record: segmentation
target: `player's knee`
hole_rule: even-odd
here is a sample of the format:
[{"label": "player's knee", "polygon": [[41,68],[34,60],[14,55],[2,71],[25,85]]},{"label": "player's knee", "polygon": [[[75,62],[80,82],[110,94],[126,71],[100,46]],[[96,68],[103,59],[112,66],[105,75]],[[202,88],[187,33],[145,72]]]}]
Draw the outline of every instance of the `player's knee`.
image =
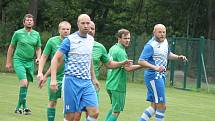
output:
[{"label": "player's knee", "polygon": [[97,109],[95,109],[88,112],[88,114],[89,116],[94,118],[97,119],[99,115],[99,110]]},{"label": "player's knee", "polygon": [[81,113],[80,112],[76,112],[74,115],[74,120],[72,121],[80,121],[81,117]]},{"label": "player's knee", "polygon": [[23,87],[28,87],[28,82],[25,78],[24,80],[20,80],[20,86]]},{"label": "player's knee", "polygon": [[53,100],[49,100],[48,105],[49,108],[55,108],[57,103],[57,101]]},{"label": "player's knee", "polygon": [[157,105],[156,103],[156,109],[161,110],[166,110],[166,105],[162,103],[158,103]]}]

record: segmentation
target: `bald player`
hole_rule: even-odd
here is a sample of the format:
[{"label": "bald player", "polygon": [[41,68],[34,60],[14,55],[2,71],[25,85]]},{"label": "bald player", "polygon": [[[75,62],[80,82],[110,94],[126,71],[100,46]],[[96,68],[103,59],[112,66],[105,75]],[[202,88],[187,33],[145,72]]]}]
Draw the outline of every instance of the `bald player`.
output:
[{"label": "bald player", "polygon": [[140,56],[138,63],[142,66],[146,68],[144,71],[144,78],[148,92],[147,93],[147,101],[151,102],[151,105],[145,110],[141,116],[140,121],[149,121],[150,117],[151,117],[155,114],[156,121],[164,121],[164,114],[166,109],[165,82],[166,80],[165,73],[168,59],[175,60],[185,61],[187,60],[185,56],[181,55],[177,55],[170,52],[167,39],[166,38],[166,27],[162,24],[157,24],[154,26],[153,35],[154,35],[146,44]]},{"label": "bald player", "polygon": [[91,35],[87,35],[90,29],[90,24],[91,18],[86,14],[81,14],[78,18],[77,24],[78,28],[78,31],[68,36],[68,38],[64,39],[62,43],[52,60],[51,65],[51,81],[50,86],[52,91],[58,90],[56,78],[57,65],[65,54],[65,66],[63,84],[63,89],[62,87],[64,98],[64,109],[65,117],[64,121],[74,121],[74,115],[76,112],[80,112],[85,109],[88,112],[89,116],[87,117],[87,121],[96,121],[99,113],[98,106],[98,100],[96,95],[96,91],[93,84],[99,86],[95,77],[92,61],[92,51],[93,47],[94,39]]},{"label": "bald player", "polygon": [[42,88],[46,81],[48,76],[48,102],[47,113],[47,117],[48,121],[53,121],[55,120],[55,116],[57,100],[59,98],[61,98],[62,78],[63,80],[64,72],[64,64],[61,64],[57,72],[57,77],[58,91],[54,92],[53,93],[50,89],[50,81],[51,79],[49,75],[50,71],[50,70],[47,71],[43,77],[43,72],[45,64],[48,59],[48,58],[52,59],[54,55],[64,38],[68,36],[70,33],[71,28],[71,24],[70,23],[66,21],[61,21],[58,26],[59,36],[55,36],[49,39],[47,42],[42,55],[39,62],[38,73],[37,77],[39,82],[39,87]]}]

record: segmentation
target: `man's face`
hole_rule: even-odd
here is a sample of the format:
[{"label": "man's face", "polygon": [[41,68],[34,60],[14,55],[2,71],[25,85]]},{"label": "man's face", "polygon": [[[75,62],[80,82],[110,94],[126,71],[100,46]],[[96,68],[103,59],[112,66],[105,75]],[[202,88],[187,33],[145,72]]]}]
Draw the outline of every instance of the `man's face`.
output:
[{"label": "man's face", "polygon": [[123,33],[121,38],[118,38],[120,44],[121,43],[124,47],[128,47],[130,43],[130,33],[126,35],[124,34]]},{"label": "man's face", "polygon": [[84,17],[81,18],[78,22],[78,24],[79,32],[83,34],[87,34],[89,32],[90,28],[90,21],[91,21],[89,17],[84,16]]},{"label": "man's face", "polygon": [[71,26],[68,24],[62,24],[59,28],[59,32],[61,37],[65,37],[69,35],[70,34]]},{"label": "man's face", "polygon": [[88,34],[93,35],[91,36],[95,36],[95,24],[91,23],[90,24],[90,30]]},{"label": "man's face", "polygon": [[154,34],[155,37],[157,41],[162,42],[166,39],[166,28],[164,27],[159,27],[155,29]]},{"label": "man's face", "polygon": [[31,28],[35,25],[34,24],[33,18],[27,18],[29,17],[25,18],[24,22],[23,20],[23,25],[27,28]]}]

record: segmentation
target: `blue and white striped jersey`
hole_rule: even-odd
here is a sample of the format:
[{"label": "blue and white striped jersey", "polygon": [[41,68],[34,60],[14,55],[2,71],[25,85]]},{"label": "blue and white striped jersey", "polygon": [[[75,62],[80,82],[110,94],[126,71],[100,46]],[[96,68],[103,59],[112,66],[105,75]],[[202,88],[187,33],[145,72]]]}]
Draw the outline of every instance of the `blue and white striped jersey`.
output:
[{"label": "blue and white striped jersey", "polygon": [[[142,61],[144,60],[150,63],[151,64],[158,66],[162,66],[166,68],[167,64],[167,61],[168,55],[170,52],[168,45],[168,43],[166,39],[162,42],[157,42],[153,36],[152,39],[149,40],[144,47],[144,48],[140,56],[139,60]],[[149,69],[145,69],[144,75],[147,76],[154,78],[154,77],[156,78],[160,77],[164,75],[164,73],[160,73],[155,71],[156,70]]]},{"label": "blue and white striped jersey", "polygon": [[73,76],[82,79],[91,79],[90,69],[91,63],[92,53],[94,38],[90,35],[86,34],[88,35],[85,37],[80,36],[79,32],[75,32],[64,39],[59,49],[59,51],[65,54],[65,69],[64,71],[65,75]]}]

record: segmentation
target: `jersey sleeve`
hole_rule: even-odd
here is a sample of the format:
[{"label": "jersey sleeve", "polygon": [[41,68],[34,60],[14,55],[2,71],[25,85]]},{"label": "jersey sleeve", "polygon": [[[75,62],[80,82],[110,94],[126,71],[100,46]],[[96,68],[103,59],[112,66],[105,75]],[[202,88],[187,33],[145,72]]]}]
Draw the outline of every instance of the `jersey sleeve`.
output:
[{"label": "jersey sleeve", "polygon": [[102,51],[102,54],[100,60],[102,63],[106,63],[110,61],[109,57],[107,53],[107,51],[104,46],[101,47]]},{"label": "jersey sleeve", "polygon": [[48,56],[51,54],[52,49],[51,45],[51,41],[50,38],[47,42],[47,43],[43,51],[43,55],[44,53],[47,57]]},{"label": "jersey sleeve", "polygon": [[151,45],[147,44],[144,46],[144,48],[139,58],[140,61],[144,61],[142,60],[148,61],[151,56],[152,58],[153,53],[153,49]]},{"label": "jersey sleeve", "polygon": [[17,43],[17,39],[18,41],[17,36],[16,32],[15,32],[12,37],[11,43],[12,45],[16,45]]},{"label": "jersey sleeve", "polygon": [[38,32],[38,38],[37,47],[40,48],[41,48],[42,45],[41,42],[40,34]]},{"label": "jersey sleeve", "polygon": [[70,40],[67,38],[65,38],[61,44],[58,50],[63,53],[67,55],[70,49]]}]

